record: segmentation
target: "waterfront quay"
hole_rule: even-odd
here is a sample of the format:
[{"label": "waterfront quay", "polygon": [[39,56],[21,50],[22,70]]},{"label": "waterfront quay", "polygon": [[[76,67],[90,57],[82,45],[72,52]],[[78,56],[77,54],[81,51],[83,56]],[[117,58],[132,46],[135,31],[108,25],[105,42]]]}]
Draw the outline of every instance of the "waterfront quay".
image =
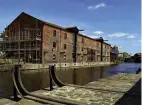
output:
[{"label": "waterfront quay", "polygon": [[[65,100],[67,100],[78,103],[81,105],[134,105],[132,104],[140,105],[141,94],[140,81],[141,76],[140,73],[138,74],[120,74],[105,78],[94,81],[84,85],[86,87],[82,87],[78,85],[72,86],[73,85],[67,86],[65,86],[58,88],[57,87],[51,91],[48,91],[48,89],[44,89],[32,92],[34,94],[40,96],[48,97],[48,96],[52,97],[56,99]],[[18,104],[25,105],[41,105],[43,104],[39,103],[29,100],[23,99],[20,101],[11,103],[11,101],[5,101],[6,104],[11,105],[20,105]],[[3,99],[2,98],[0,101],[0,104],[1,105],[5,105],[3,104],[1,104],[2,103],[4,103]]]},{"label": "waterfront quay", "polygon": [[[29,63],[25,64],[21,64],[21,70],[36,70],[45,69],[49,69],[49,65],[56,65],[54,66],[58,69],[63,68],[81,68],[85,67],[83,68],[88,67],[96,67],[110,65],[116,64],[113,62],[83,62],[81,63],[55,63],[41,64],[31,64]],[[15,64],[6,64],[4,65],[0,65],[0,69],[1,73],[3,70],[5,72],[6,71],[10,71]]]}]

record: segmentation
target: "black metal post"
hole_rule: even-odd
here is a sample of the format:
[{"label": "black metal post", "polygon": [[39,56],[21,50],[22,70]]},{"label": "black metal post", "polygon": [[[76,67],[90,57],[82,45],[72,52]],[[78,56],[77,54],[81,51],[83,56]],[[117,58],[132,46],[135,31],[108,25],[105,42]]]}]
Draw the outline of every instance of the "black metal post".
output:
[{"label": "black metal post", "polygon": [[13,83],[13,91],[14,101],[17,101],[18,100],[17,91]]},{"label": "black metal post", "polygon": [[[15,86],[13,82],[13,93],[14,101],[18,101],[19,99],[17,93],[16,87]],[[15,65],[15,67],[11,70],[15,69],[14,72],[15,73],[16,69],[18,69],[19,65]],[[14,74],[14,75],[15,75],[15,74]]]},{"label": "black metal post", "polygon": [[49,78],[50,90],[51,92],[53,89],[52,78],[50,74],[50,71],[55,68],[53,67],[55,66],[49,65]]},{"label": "black metal post", "polygon": [[73,43],[73,62],[76,63],[76,59],[77,49],[77,34],[79,33],[74,33],[73,38],[74,36]]},{"label": "black metal post", "polygon": [[103,40],[101,40],[101,63],[103,60]]}]

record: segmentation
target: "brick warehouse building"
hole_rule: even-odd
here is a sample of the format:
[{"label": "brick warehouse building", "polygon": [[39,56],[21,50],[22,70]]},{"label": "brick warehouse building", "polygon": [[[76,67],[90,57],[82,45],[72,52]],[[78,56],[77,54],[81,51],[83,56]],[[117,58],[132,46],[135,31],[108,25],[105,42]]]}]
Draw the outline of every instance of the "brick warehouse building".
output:
[{"label": "brick warehouse building", "polygon": [[75,62],[98,62],[102,61],[104,62],[108,62],[110,61],[110,57],[111,45],[104,42],[103,39],[104,38],[94,39],[86,36],[79,33],[79,29],[76,27],[69,27],[65,28],[36,18],[26,13],[22,12],[15,20],[6,27],[4,33],[3,31],[2,36],[3,40],[1,42],[1,51],[5,53],[5,54],[4,58],[17,59],[21,59],[25,62],[32,63],[55,63],[64,62],[68,63]]}]

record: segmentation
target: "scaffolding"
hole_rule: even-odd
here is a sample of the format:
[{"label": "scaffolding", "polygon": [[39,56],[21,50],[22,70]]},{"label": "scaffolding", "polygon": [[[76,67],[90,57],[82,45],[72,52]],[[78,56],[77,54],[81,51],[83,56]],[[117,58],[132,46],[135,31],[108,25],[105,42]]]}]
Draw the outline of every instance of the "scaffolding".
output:
[{"label": "scaffolding", "polygon": [[41,53],[41,30],[36,28],[24,28],[22,29],[17,30],[11,29],[6,29],[1,35],[2,38],[1,43],[1,51],[5,53],[4,59],[5,58],[18,59],[16,60],[20,63],[22,61],[26,63],[40,63],[41,61],[41,56],[42,58]]}]

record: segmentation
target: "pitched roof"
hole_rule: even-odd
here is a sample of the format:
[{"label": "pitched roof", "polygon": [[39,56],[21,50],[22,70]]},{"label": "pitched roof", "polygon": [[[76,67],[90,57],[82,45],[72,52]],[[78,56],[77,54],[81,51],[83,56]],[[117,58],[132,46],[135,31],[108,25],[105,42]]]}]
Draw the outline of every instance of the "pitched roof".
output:
[{"label": "pitched roof", "polygon": [[[51,23],[37,18],[28,14],[29,13],[22,12],[19,16],[10,23],[6,28],[8,27],[13,23],[20,17],[23,15],[26,15],[30,17],[38,20],[45,24],[55,27],[61,29],[68,31],[72,29],[76,29],[80,30],[76,27],[78,26],[66,27],[64,27]],[[102,37],[98,38],[92,38],[87,36],[80,33],[78,34],[80,35],[87,38],[98,41],[104,39]],[[111,44],[109,44],[105,42],[104,41],[105,44],[109,45]]]},{"label": "pitched roof", "polygon": [[24,12],[22,12],[18,17],[11,22],[8,26],[9,26],[16,20],[20,17],[24,15],[26,15],[30,17],[38,20],[44,23],[45,24],[53,26],[57,28],[65,29],[65,28],[55,24],[48,22],[45,21],[37,18],[28,14]]}]

